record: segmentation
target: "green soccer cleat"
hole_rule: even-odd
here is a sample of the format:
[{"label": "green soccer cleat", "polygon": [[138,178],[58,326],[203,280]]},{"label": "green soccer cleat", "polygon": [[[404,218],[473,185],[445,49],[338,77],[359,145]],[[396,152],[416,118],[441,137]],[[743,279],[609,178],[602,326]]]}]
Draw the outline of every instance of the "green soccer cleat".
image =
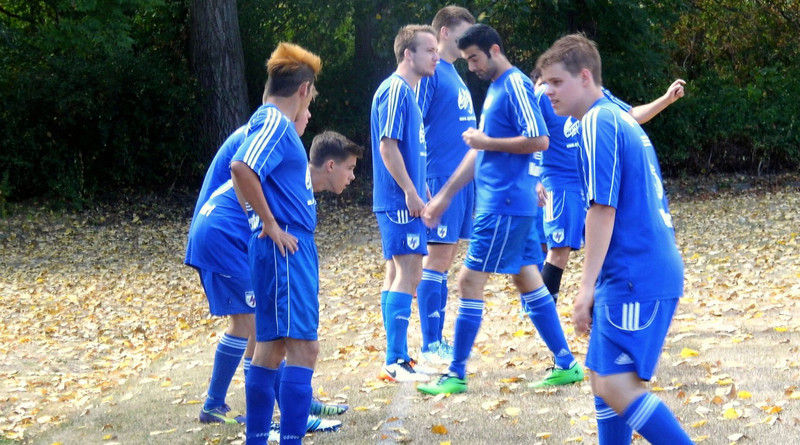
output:
[{"label": "green soccer cleat", "polygon": [[418,384],[416,388],[419,391],[424,394],[432,395],[447,394],[454,394],[466,392],[467,388],[466,378],[462,379],[458,378],[454,373],[442,374],[437,382],[432,384]]},{"label": "green soccer cleat", "polygon": [[540,381],[528,384],[528,387],[535,388],[540,388],[554,386],[566,385],[583,381],[584,377],[583,367],[578,363],[576,363],[568,369],[553,368],[548,376],[544,379]]}]

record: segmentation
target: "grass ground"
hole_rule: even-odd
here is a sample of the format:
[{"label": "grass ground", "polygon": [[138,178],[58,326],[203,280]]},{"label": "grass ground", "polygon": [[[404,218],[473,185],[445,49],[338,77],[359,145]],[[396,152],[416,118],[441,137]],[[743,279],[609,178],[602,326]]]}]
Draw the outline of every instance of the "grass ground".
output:
[{"label": "grass ground", "polygon": [[[196,419],[210,374],[213,349],[225,323],[204,317],[205,303],[197,277],[181,263],[188,210],[172,216],[157,205],[140,204],[132,210],[97,209],[79,214],[53,214],[34,208],[0,222],[1,270],[0,426],[6,437],[0,444],[243,444],[242,426],[201,425]],[[794,443],[800,435],[800,254],[797,237],[800,226],[800,193],[796,185],[693,193],[691,197],[678,195],[671,206],[686,267],[686,291],[669,335],[652,388],[671,407],[695,441],[712,444],[747,443]],[[321,354],[313,385],[318,398],[349,403],[352,409],[339,418],[345,424],[338,433],[322,433],[307,437],[304,444],[429,443],[440,444],[597,443],[594,409],[588,383],[546,390],[530,390],[525,383],[542,376],[551,360],[529,321],[520,317],[518,298],[506,277],[493,277],[487,288],[487,312],[470,364],[469,393],[447,397],[420,396],[411,385],[387,384],[376,380],[384,348],[378,294],[382,277],[378,231],[368,208],[346,208],[322,199],[318,239],[321,259]],[[572,258],[558,306],[570,344],[581,359],[588,342],[572,333],[570,315],[581,254]],[[232,385],[228,402],[236,409],[244,409],[242,373],[238,373]],[[415,310],[409,342],[414,352],[421,342]],[[451,305],[445,334],[452,333],[455,305]]]}]

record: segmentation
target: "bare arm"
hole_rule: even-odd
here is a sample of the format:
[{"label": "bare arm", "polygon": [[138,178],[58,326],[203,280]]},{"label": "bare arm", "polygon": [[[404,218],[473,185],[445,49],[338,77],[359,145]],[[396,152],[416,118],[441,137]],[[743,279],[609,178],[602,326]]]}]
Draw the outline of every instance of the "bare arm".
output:
[{"label": "bare arm", "polygon": [[240,161],[233,161],[231,165],[231,174],[237,197],[244,210],[248,203],[261,220],[262,228],[259,238],[269,237],[278,247],[283,257],[287,250],[293,254],[297,249],[297,239],[280,228],[264,196],[259,177],[248,165]]},{"label": "bare arm", "polygon": [[488,136],[480,130],[470,128],[462,134],[463,140],[472,148],[487,151],[494,151],[511,153],[516,154],[527,154],[547,150],[549,143],[549,136],[528,137],[524,136],[519,136],[504,138],[493,138]]},{"label": "bare arm", "polygon": [[577,333],[585,333],[590,330],[592,317],[592,310],[594,303],[594,292],[597,279],[608,251],[614,225],[616,211],[614,207],[597,204],[593,204],[587,212],[585,227],[585,257],[578,295],[575,300],[573,315],[573,322]]},{"label": "bare arm", "polygon": [[420,217],[425,204],[418,194],[415,185],[407,172],[403,158],[398,146],[398,140],[384,137],[380,142],[380,154],[387,169],[393,178],[404,192],[407,206],[411,217]]},{"label": "bare arm", "polygon": [[647,122],[680,98],[684,96],[684,89],[685,81],[681,79],[676,79],[670,86],[665,94],[653,101],[647,104],[637,106],[632,108],[629,113],[639,124],[643,124]]}]

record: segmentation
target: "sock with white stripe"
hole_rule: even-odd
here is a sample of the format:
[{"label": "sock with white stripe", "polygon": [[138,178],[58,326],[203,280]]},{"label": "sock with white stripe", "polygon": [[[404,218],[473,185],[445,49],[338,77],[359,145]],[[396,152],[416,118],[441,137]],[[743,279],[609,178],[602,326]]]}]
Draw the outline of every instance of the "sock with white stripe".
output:
[{"label": "sock with white stripe", "polygon": [[252,357],[245,357],[243,361],[243,370],[245,378],[246,378],[252,363]]},{"label": "sock with white stripe", "polygon": [[274,384],[277,370],[251,364],[245,383],[247,415],[246,436],[247,445],[266,445],[275,402]]},{"label": "sock with white stripe", "polygon": [[680,445],[693,443],[668,407],[657,397],[650,393],[645,393],[629,405],[622,416],[628,425],[635,430],[650,443],[656,445]]},{"label": "sock with white stripe", "polygon": [[439,317],[440,298],[442,274],[434,270],[423,269],[421,281],[417,288],[417,298],[422,336],[422,351],[427,353],[429,344],[438,341]]},{"label": "sock with white stripe", "polygon": [[281,380],[280,405],[281,411],[280,428],[281,436],[280,443],[284,445],[289,444],[298,445],[302,444],[302,439],[305,435],[313,390],[311,384],[313,369],[290,365],[285,367]]},{"label": "sock with white stripe", "polygon": [[439,320],[439,324],[437,336],[436,340],[440,342],[443,338],[443,332],[446,312],[446,308],[448,297],[447,277],[448,275],[446,271],[442,275],[442,280],[440,294]]},{"label": "sock with white stripe", "polygon": [[455,323],[455,331],[453,349],[453,360],[449,367],[449,371],[456,373],[462,380],[466,375],[466,363],[478,332],[481,324],[484,305],[484,300],[460,299],[459,309]]},{"label": "sock with white stripe", "polygon": [[599,445],[630,445],[632,436],[632,428],[627,424],[623,418],[617,415],[615,411],[606,404],[602,398],[595,396],[596,415],[598,430],[598,435]]},{"label": "sock with white stripe", "polygon": [[407,351],[407,334],[411,312],[412,297],[410,294],[390,291],[387,296],[386,309],[386,329],[387,343],[386,364],[392,364],[401,359],[408,360]]},{"label": "sock with white stripe", "polygon": [[231,381],[239,365],[247,345],[247,338],[236,337],[225,333],[219,342],[216,349],[211,378],[204,407],[207,410],[222,406],[225,402],[226,395]]},{"label": "sock with white stripe", "polygon": [[521,299],[527,307],[527,313],[534,324],[539,334],[547,346],[554,355],[556,366],[561,369],[568,369],[576,363],[567,343],[562,329],[557,311],[552,297],[545,286],[543,286],[532,292],[526,293],[521,295]]}]

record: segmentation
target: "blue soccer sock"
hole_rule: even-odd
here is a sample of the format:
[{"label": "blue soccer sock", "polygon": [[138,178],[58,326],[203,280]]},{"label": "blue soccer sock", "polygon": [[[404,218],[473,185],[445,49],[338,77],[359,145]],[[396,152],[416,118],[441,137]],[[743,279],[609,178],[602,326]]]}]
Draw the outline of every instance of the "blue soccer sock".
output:
[{"label": "blue soccer sock", "polygon": [[390,291],[387,296],[386,309],[386,327],[387,343],[386,364],[392,364],[401,359],[408,360],[407,349],[407,334],[411,312],[412,296],[409,294]]},{"label": "blue soccer sock", "polygon": [[275,403],[274,381],[278,370],[252,365],[245,381],[247,415],[246,432],[246,441],[248,445],[266,445],[269,434],[270,425]]},{"label": "blue soccer sock", "polygon": [[276,373],[274,385],[275,399],[279,406],[280,411],[280,402],[281,404],[280,395],[280,388],[286,364],[284,359],[280,364],[276,371]]},{"label": "blue soccer sock", "polygon": [[563,369],[568,369],[576,363],[567,343],[552,296],[548,292],[544,285],[532,292],[527,293],[520,295],[529,316],[543,340],[549,349],[555,356],[555,362],[557,367]]},{"label": "blue soccer sock", "polygon": [[650,443],[656,445],[680,445],[693,443],[668,407],[657,397],[650,393],[645,393],[629,405],[622,416],[628,425],[635,430]]},{"label": "blue soccer sock", "polygon": [[306,432],[312,393],[311,381],[314,369],[290,365],[285,367],[281,381],[280,403],[281,409],[280,429],[281,433],[280,443],[300,445]]},{"label": "blue soccer sock", "polygon": [[448,285],[447,281],[448,275],[446,271],[442,275],[442,281],[440,295],[439,321],[439,325],[437,337],[437,341],[442,341],[443,337],[443,332],[445,320],[447,300],[448,300]]},{"label": "blue soccer sock", "polygon": [[228,388],[241,360],[247,345],[247,338],[235,337],[225,333],[218,343],[216,350],[211,378],[204,407],[204,409],[209,410],[224,405]]},{"label": "blue soccer sock", "polygon": [[595,396],[596,417],[598,428],[598,437],[599,445],[630,445],[632,437],[632,429],[625,421],[622,417],[618,416],[614,410],[608,406],[602,398]]},{"label": "blue soccer sock", "polygon": [[386,317],[387,311],[386,304],[389,292],[388,290],[382,290],[381,293],[381,310],[382,318],[384,329],[386,329]]},{"label": "blue soccer sock", "polygon": [[246,378],[249,372],[252,362],[252,357],[245,357],[243,363],[243,371],[245,378]]},{"label": "blue soccer sock", "polygon": [[428,345],[438,341],[440,300],[442,273],[433,270],[423,269],[421,281],[417,289],[417,298],[422,336],[422,352],[428,352]]},{"label": "blue soccer sock", "polygon": [[484,305],[484,300],[460,299],[459,309],[455,324],[455,332],[453,350],[453,360],[449,367],[449,371],[456,373],[462,380],[466,375],[466,363],[478,332],[481,324]]}]

